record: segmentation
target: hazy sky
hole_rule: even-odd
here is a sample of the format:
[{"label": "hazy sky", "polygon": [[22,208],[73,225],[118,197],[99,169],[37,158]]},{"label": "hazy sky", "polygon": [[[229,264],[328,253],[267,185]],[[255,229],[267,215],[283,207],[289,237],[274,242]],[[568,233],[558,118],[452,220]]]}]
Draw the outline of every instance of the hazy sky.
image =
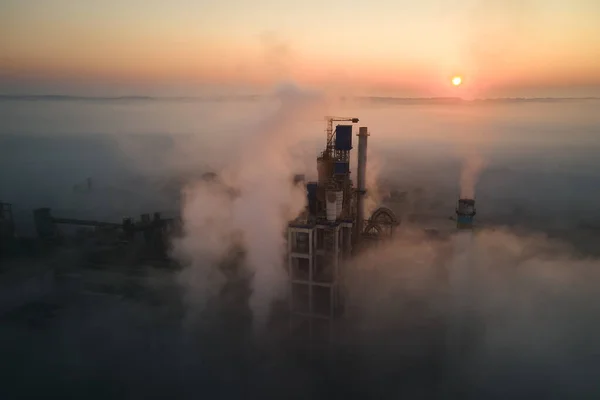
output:
[{"label": "hazy sky", "polygon": [[[187,87],[209,83],[220,85],[264,85],[291,78],[302,84],[333,88],[346,92],[393,93],[428,96],[559,95],[600,95],[600,1],[596,0],[379,0],[326,1],[248,0],[0,0],[0,70],[3,93],[22,85],[35,90],[36,86],[68,89],[76,84],[92,86],[134,84],[140,87],[172,86]],[[463,75],[464,85],[458,89],[450,86],[452,75]]]}]

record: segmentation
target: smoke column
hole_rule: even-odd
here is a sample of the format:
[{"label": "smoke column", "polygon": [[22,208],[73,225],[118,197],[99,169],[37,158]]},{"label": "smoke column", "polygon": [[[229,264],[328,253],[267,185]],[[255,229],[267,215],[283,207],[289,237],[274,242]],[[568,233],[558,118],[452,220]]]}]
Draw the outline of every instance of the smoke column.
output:
[{"label": "smoke column", "polygon": [[366,180],[367,194],[365,200],[365,218],[369,218],[372,214],[381,204],[381,189],[379,186],[379,181],[383,167],[383,160],[374,153],[369,146],[367,152],[368,166],[366,172]]},{"label": "smoke column", "polygon": [[297,216],[305,205],[305,191],[293,185],[292,176],[299,171],[293,171],[290,152],[307,133],[303,130],[306,120],[322,119],[324,105],[321,98],[313,94],[302,92],[291,85],[280,89],[276,95],[280,106],[274,114],[246,135],[242,141],[236,161],[217,173],[226,187],[234,188],[235,196],[218,184],[199,183],[189,188],[183,210],[185,237],[175,245],[175,254],[188,266],[182,274],[182,281],[190,299],[198,299],[190,304],[199,312],[206,305],[206,301],[217,292],[225,280],[218,267],[218,262],[238,240],[245,251],[245,265],[252,275],[252,293],[250,301],[255,329],[260,329],[268,316],[272,301],[285,293],[287,276],[284,266],[285,240],[284,233],[287,222]]},{"label": "smoke column", "polygon": [[474,199],[475,195],[475,187],[481,171],[485,165],[483,158],[479,154],[471,153],[464,160],[460,178],[460,184],[461,198],[467,198]]},{"label": "smoke column", "polygon": [[231,246],[232,223],[231,218],[231,199],[225,188],[214,182],[208,182],[200,181],[185,189],[183,195],[182,217],[184,224],[184,236],[174,241],[173,255],[186,267],[178,277],[181,285],[186,289],[184,296],[190,312],[187,317],[193,321],[197,313],[203,311],[209,299],[216,295],[226,280],[224,275],[217,266]]},{"label": "smoke column", "polygon": [[282,103],[282,107],[272,120],[268,121],[255,138],[251,138],[246,144],[237,169],[236,183],[242,195],[234,201],[233,208],[234,227],[243,233],[243,243],[247,251],[247,263],[253,272],[253,294],[250,300],[250,305],[254,315],[254,324],[258,329],[263,325],[268,315],[271,301],[282,295],[287,277],[283,264],[283,257],[285,253],[285,238],[283,234],[287,222],[299,214],[305,204],[306,198],[304,190],[294,187],[291,179],[294,173],[290,165],[290,148],[301,139],[301,130],[294,132],[293,124],[297,120],[303,121],[312,99],[304,94],[289,89],[279,93]]}]

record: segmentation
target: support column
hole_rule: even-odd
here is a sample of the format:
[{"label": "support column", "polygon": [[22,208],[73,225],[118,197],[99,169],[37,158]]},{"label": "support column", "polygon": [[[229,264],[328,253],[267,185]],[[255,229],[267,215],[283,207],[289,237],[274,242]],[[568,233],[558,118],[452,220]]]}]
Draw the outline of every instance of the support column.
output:
[{"label": "support column", "polygon": [[364,199],[366,192],[366,176],[367,154],[367,142],[369,134],[367,127],[360,127],[358,135],[359,140],[358,143],[358,157],[357,180],[357,210],[356,233],[355,242],[360,241],[362,233],[364,229],[365,212],[364,207]]}]

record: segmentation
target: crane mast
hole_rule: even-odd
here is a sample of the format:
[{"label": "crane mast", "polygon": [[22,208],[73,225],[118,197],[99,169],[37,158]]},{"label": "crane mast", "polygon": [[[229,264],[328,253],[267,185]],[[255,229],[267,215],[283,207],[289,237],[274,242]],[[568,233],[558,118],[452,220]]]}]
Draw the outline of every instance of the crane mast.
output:
[{"label": "crane mast", "polygon": [[334,150],[333,137],[334,137],[333,122],[347,122],[358,123],[360,119],[352,117],[339,117],[327,116],[325,118],[327,123],[326,128],[327,139],[325,153],[324,155],[333,158],[334,154]]}]

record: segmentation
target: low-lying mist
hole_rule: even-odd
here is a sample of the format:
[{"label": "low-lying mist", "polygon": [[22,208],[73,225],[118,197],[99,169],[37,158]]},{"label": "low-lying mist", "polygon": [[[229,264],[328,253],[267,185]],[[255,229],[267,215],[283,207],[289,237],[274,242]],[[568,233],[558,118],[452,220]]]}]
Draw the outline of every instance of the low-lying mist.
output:
[{"label": "low-lying mist", "polygon": [[[519,235],[505,228],[477,231],[466,248],[458,235],[443,240],[426,237],[418,227],[403,227],[396,239],[364,253],[345,267],[346,314],[339,322],[331,347],[288,347],[284,320],[277,332],[252,332],[252,303],[249,296],[233,301],[223,287],[234,284],[226,275],[222,281],[190,279],[182,295],[193,293],[207,300],[203,308],[190,308],[186,300],[181,307],[169,303],[108,296],[86,296],[66,307],[3,318],[1,333],[4,357],[3,390],[12,399],[17,388],[26,394],[60,393],[131,398],[158,394],[190,399],[201,394],[214,396],[271,395],[323,398],[333,391],[356,397],[396,398],[401,395],[473,398],[539,397],[550,398],[594,398],[600,391],[594,372],[599,368],[597,336],[600,332],[597,286],[600,260],[575,256],[570,246],[542,235]],[[458,260],[469,260],[468,291],[453,292],[449,275]],[[36,385],[24,386],[27,374],[34,374]],[[215,264],[207,258],[204,267],[195,264],[192,271]],[[451,331],[458,328],[461,336],[457,341]],[[263,289],[254,284],[253,291]]]},{"label": "low-lying mist", "polygon": [[[540,397],[547,398],[596,398],[600,391],[593,374],[600,368],[595,341],[600,325],[596,322],[599,261],[596,256],[600,215],[596,209],[600,178],[594,175],[597,146],[593,134],[600,121],[588,104],[466,105],[383,106],[334,103],[324,96],[285,85],[267,102],[196,103],[142,102],[36,102],[26,114],[24,102],[10,101],[7,123],[0,128],[0,199],[14,204],[18,235],[32,235],[31,209],[47,205],[58,216],[120,221],[121,217],[156,211],[180,213],[184,223],[183,237],[174,241],[172,256],[182,264],[181,270],[156,280],[173,285],[172,301],[83,294],[75,301],[4,317],[0,326],[3,353],[2,384],[6,396],[51,394],[92,398],[143,398],[158,396],[178,398],[255,396],[397,398],[403,395],[472,398]],[[358,256],[347,267],[345,278],[346,311],[330,348],[299,349],[287,345],[287,321],[269,321],[273,304],[287,295],[284,225],[304,207],[305,193],[291,184],[294,173],[316,178],[316,157],[325,140],[323,115],[357,116],[370,130],[368,163],[369,211],[380,205],[391,207],[403,220],[396,238]],[[425,236],[424,230],[446,224],[453,233],[451,217],[458,195],[472,196],[477,188],[477,230],[467,241],[454,233],[450,238]],[[452,290],[451,272],[458,264],[467,270],[466,291]],[[204,172],[216,172],[215,180],[207,180]],[[459,330],[461,340],[449,333]],[[241,261],[240,270],[229,269]]]},{"label": "low-lying mist", "polygon": [[[183,206],[184,238],[175,242],[174,257],[187,261],[183,279],[192,299],[203,295],[208,282],[213,286],[219,286],[217,276],[221,276],[217,263],[207,263],[206,260],[220,260],[237,245],[245,251],[245,262],[252,275],[252,292],[250,303],[256,328],[261,329],[269,313],[272,301],[284,296],[287,287],[285,270],[282,264],[287,247],[284,232],[288,222],[298,216],[306,204],[305,190],[293,184],[294,165],[291,161],[291,149],[301,141],[303,132],[299,123],[309,118],[318,118],[326,102],[313,93],[305,93],[292,86],[283,88],[277,94],[282,106],[272,115],[247,133],[234,162],[216,173],[220,182],[196,182],[186,188]],[[186,279],[191,274],[193,279]]]},{"label": "low-lying mist", "polygon": [[[595,317],[599,308],[596,286],[600,275],[600,260],[575,256],[570,246],[541,235],[519,235],[505,228],[479,231],[466,246],[464,233],[457,234],[448,241],[427,241],[421,234],[408,231],[399,239],[354,260],[349,277],[349,300],[352,317],[362,334],[360,344],[366,352],[375,349],[367,364],[375,373],[392,374],[395,367],[402,368],[402,359],[413,359],[416,364],[437,358],[442,371],[423,378],[422,384],[433,383],[445,394],[462,394],[471,398],[497,398],[534,396],[555,398],[576,397],[590,398],[599,393],[600,387],[593,378],[598,366],[597,354],[600,349],[594,338],[600,332],[600,326]],[[454,290],[451,274],[457,263],[468,270],[467,283],[460,283],[460,291]],[[462,343],[452,335],[455,328],[461,331]]]}]

